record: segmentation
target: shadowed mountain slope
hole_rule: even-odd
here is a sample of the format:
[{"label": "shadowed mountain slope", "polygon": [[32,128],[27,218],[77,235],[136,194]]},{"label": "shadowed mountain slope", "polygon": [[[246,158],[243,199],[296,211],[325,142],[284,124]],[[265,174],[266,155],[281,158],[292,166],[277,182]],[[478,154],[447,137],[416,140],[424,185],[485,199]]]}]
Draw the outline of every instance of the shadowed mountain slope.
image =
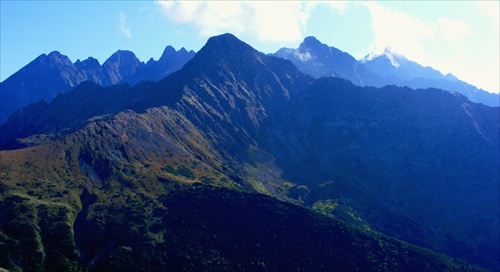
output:
[{"label": "shadowed mountain slope", "polygon": [[[228,33],[213,38],[180,70],[160,81],[104,88],[88,82],[67,93],[61,94],[51,102],[32,105],[16,113],[0,130],[3,148],[33,147],[1,152],[2,203],[24,203],[18,209],[28,209],[27,216],[35,216],[44,200],[60,210],[59,203],[71,205],[71,211],[61,212],[64,221],[81,223],[93,233],[83,237],[108,237],[101,243],[75,236],[75,246],[80,252],[84,267],[107,265],[117,267],[137,250],[144,252],[140,260],[166,247],[154,248],[166,241],[174,241],[181,266],[198,264],[208,266],[227,262],[228,269],[233,269],[235,263],[245,263],[231,245],[223,249],[216,238],[188,239],[198,228],[207,229],[206,235],[228,234],[224,239],[236,236],[238,229],[257,235],[246,227],[249,221],[228,219],[236,232],[229,232],[212,222],[187,228],[167,222],[192,222],[206,212],[196,202],[205,203],[208,210],[226,203],[207,191],[175,197],[175,191],[189,183],[198,182],[245,192],[260,193],[307,207],[358,226],[370,236],[376,231],[450,255],[498,271],[499,213],[499,109],[471,102],[459,94],[436,89],[417,90],[388,86],[380,89],[356,86],[346,80],[335,78],[315,79],[300,72],[290,61],[263,55]],[[269,217],[281,216],[285,225],[300,220],[287,214],[297,207],[280,209],[269,203],[271,208],[262,208],[262,214],[275,210]],[[346,266],[379,270],[381,264],[361,258]],[[227,212],[239,216],[248,213],[250,222],[258,216],[248,205]],[[263,252],[275,252],[276,259],[264,258],[263,264],[275,264],[278,271],[282,256],[268,245]],[[16,243],[22,240],[3,225],[4,239]],[[116,240],[116,230],[123,230],[132,240]],[[255,227],[275,230],[275,223],[267,221]],[[244,199],[266,202],[268,198],[238,195]],[[20,224],[25,224],[25,214],[13,212]],[[303,241],[322,247],[314,235]],[[171,199],[177,208],[172,208],[162,200]],[[171,257],[159,257],[158,261],[169,263]],[[189,216],[176,211],[186,206]],[[280,231],[279,238],[295,236]],[[31,251],[41,245],[34,239]],[[295,246],[281,240],[283,248]],[[170,216],[172,221],[162,221],[162,216]],[[416,252],[400,255],[402,260]],[[198,199],[192,203],[185,203],[187,198]],[[313,264],[325,264],[315,259]],[[166,215],[164,208],[173,210]],[[457,266],[449,264],[451,271]]]}]

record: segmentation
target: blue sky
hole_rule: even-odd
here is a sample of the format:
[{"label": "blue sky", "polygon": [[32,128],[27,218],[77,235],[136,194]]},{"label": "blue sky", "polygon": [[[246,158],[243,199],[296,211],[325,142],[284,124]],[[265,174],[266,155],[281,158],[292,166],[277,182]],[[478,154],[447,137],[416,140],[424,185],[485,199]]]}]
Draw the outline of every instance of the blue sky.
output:
[{"label": "blue sky", "polygon": [[101,64],[112,54],[120,49],[133,51],[144,62],[151,58],[158,59],[167,45],[198,51],[210,36],[230,32],[260,51],[267,53],[275,52],[282,47],[296,48],[305,36],[315,36],[322,42],[347,52],[359,59],[368,54],[381,51],[386,47],[424,65],[434,67],[445,74],[450,72],[463,80],[491,92],[499,92],[500,57],[499,32],[499,1],[457,1],[365,2],[323,1],[319,2],[303,1],[252,1],[246,2],[212,1],[206,2],[184,1],[9,1],[0,0],[0,46],[1,82],[41,54],[57,50],[74,61],[92,56],[98,59]]}]

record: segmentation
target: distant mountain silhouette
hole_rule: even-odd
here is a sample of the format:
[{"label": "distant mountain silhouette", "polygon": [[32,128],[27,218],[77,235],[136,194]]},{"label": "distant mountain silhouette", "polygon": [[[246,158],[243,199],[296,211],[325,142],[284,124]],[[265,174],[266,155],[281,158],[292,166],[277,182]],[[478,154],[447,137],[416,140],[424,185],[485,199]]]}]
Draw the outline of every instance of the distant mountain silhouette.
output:
[{"label": "distant mountain silhouette", "polygon": [[[416,90],[392,85],[381,88],[357,86],[342,78],[326,77],[317,79],[300,71],[290,60],[262,54],[229,33],[209,39],[204,47],[179,70],[159,81],[103,87],[91,82],[83,82],[71,91],[59,95],[52,101],[35,103],[16,112],[0,129],[1,151],[0,214],[7,214],[13,219],[0,224],[5,252],[0,264],[15,268],[21,257],[34,266],[65,263],[50,258],[62,256],[91,270],[106,267],[126,268],[151,261],[163,268],[177,260],[176,267],[193,269],[226,267],[230,270],[262,263],[272,271],[288,270],[286,253],[298,246],[289,240],[296,236],[308,248],[329,252],[327,256],[348,256],[347,269],[402,270],[456,271],[471,269],[433,254],[425,254],[404,243],[387,243],[386,238],[377,240],[377,232],[494,270],[500,270],[499,247],[500,117],[500,109],[472,102],[459,93],[433,88]],[[325,262],[315,254],[298,254],[306,259],[293,260],[301,269],[342,271],[342,267],[324,268]],[[313,219],[300,208],[255,194],[263,194],[322,213],[325,217]],[[331,217],[344,221],[353,231],[341,229],[333,234]],[[260,259],[247,263],[240,252],[254,252]],[[289,227],[292,222],[308,222],[304,228]],[[62,242],[51,244],[55,237]],[[269,239],[282,246],[276,248]]]},{"label": "distant mountain silhouette", "polygon": [[157,81],[182,68],[184,64],[188,61],[195,55],[195,51],[188,51],[182,47],[178,52],[171,46],[167,46],[158,61],[153,60],[152,58],[147,62],[145,66],[141,67],[132,75],[125,78],[121,83],[125,83],[136,84],[142,81]]},{"label": "distant mountain silhouette", "polygon": [[496,107],[500,105],[500,96],[497,94],[490,93],[460,80],[451,74],[444,75],[431,67],[425,67],[387,49],[382,54],[370,54],[357,62],[352,56],[333,47],[323,44],[313,37],[306,37],[297,49],[283,48],[272,55],[291,60],[300,70],[317,78],[328,76],[341,77],[349,80],[355,84],[361,86],[369,86],[382,87],[388,85],[407,86],[414,89],[423,88],[438,88],[446,90],[459,92],[474,102]]},{"label": "distant mountain silhouette", "polygon": [[359,86],[363,86],[364,84],[357,70],[359,64],[357,60],[347,53],[343,52],[336,48],[323,44],[314,37],[310,36],[305,38],[298,49],[282,48],[272,55],[289,59],[303,72],[311,75],[317,78],[333,76],[347,79]]},{"label": "distant mountain silhouette", "polygon": [[91,57],[83,61],[78,60],[73,64],[67,56],[55,51],[47,55],[43,54],[1,83],[0,102],[0,124],[4,124],[14,111],[35,102],[42,100],[49,102],[58,94],[72,89],[82,82],[88,80],[103,86],[109,86],[121,83],[136,84],[143,80],[155,81],[159,80],[182,67],[196,53],[192,51],[188,52],[183,48],[177,51],[169,45],[158,61],[150,59],[146,65],[138,59],[133,52],[122,50],[116,52],[101,65],[97,60]]}]

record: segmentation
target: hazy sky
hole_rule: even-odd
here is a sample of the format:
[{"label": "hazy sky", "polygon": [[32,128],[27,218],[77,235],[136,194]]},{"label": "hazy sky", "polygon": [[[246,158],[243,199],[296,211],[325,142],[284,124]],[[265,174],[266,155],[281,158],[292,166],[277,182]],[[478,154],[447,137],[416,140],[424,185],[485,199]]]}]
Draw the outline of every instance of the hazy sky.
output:
[{"label": "hazy sky", "polygon": [[258,50],[267,53],[272,53],[283,47],[297,48],[305,36],[314,36],[324,43],[349,53],[358,59],[370,53],[381,51],[386,47],[426,66],[432,66],[445,74],[450,72],[465,81],[491,92],[500,92],[499,1],[456,1],[366,2],[254,1],[247,2],[225,1],[194,2],[121,1],[0,1],[0,32],[1,82],[41,54],[57,50],[74,61],[92,56],[98,59],[101,64],[112,54],[120,49],[133,51],[145,63],[151,57],[157,60],[167,45],[198,51],[209,37],[227,32],[232,33]]}]

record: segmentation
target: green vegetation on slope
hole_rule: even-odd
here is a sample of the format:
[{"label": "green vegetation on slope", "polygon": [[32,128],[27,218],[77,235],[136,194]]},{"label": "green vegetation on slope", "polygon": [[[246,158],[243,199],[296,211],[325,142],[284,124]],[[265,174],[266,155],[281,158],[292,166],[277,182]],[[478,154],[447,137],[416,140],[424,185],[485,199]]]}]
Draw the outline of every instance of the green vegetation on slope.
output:
[{"label": "green vegetation on slope", "polygon": [[229,271],[242,270],[275,271],[410,271],[472,271],[476,269],[467,264],[372,232],[353,227],[327,216],[264,195],[244,193],[228,189],[197,184],[180,186],[166,194],[158,194],[156,198],[126,190],[122,195],[111,197],[101,190],[101,197],[85,189],[81,195],[82,208],[74,218],[75,209],[61,205],[42,203],[35,199],[12,196],[2,199],[0,210],[3,218],[10,218],[0,226],[0,250],[2,254],[0,266],[11,270],[26,271],[162,271],[169,269],[176,271]]}]

